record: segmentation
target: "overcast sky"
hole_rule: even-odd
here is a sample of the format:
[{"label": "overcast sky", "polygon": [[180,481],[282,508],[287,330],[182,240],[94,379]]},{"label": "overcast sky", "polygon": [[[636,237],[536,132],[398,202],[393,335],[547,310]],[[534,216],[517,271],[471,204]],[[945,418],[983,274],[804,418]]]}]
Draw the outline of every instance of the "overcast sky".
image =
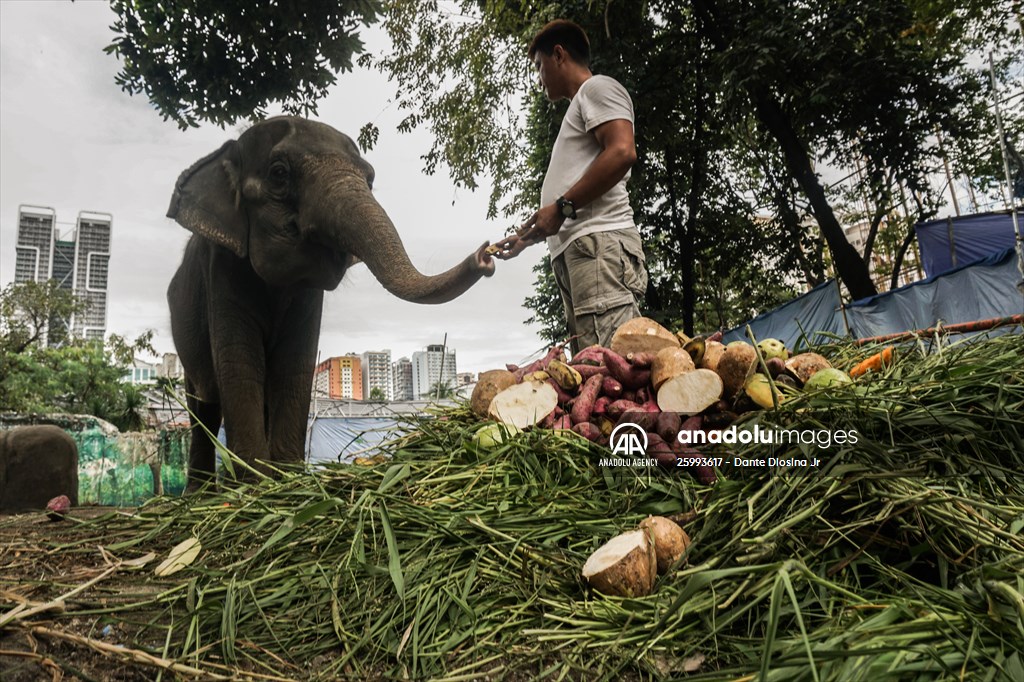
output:
[{"label": "overcast sky", "polygon": [[[112,41],[114,15],[105,1],[49,2],[0,2],[0,287],[13,281],[19,203],[54,207],[60,228],[70,231],[81,209],[114,214],[107,331],[133,337],[147,329],[155,330],[154,347],[160,352],[173,351],[165,293],[190,233],[164,216],[178,173],[238,133],[211,125],[185,131],[162,119],[143,96],[128,97],[114,83],[119,61],[101,50]],[[326,294],[320,346],[322,357],[389,348],[394,360],[441,341],[447,331],[449,346],[457,350],[458,370],[478,372],[521,360],[544,346],[534,327],[523,324],[530,313],[521,303],[532,292],[533,266],[543,257],[544,246],[535,246],[513,261],[497,263],[497,272],[456,300],[440,306],[417,306],[387,294],[363,265],[355,266],[336,291]],[[366,157],[376,169],[374,194],[393,219],[414,264],[425,274],[439,273],[462,260],[483,241],[500,239],[511,220],[486,221],[487,182],[476,193],[456,189],[445,174],[425,176],[421,157],[432,145],[428,131],[400,135],[394,130],[401,113],[390,102],[395,87],[375,71],[340,74],[334,90],[319,106],[318,119],[355,138],[363,124],[372,121],[381,129],[379,143]],[[370,51],[388,49],[387,37],[377,29],[362,32]]]}]

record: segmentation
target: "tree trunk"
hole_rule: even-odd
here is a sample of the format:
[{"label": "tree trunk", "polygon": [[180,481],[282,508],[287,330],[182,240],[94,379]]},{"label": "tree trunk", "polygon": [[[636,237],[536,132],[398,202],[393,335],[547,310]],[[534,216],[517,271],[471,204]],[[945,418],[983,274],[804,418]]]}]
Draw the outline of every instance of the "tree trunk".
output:
[{"label": "tree trunk", "polygon": [[[757,118],[778,143],[783,153],[787,168],[807,197],[822,233],[832,253],[838,276],[846,285],[854,299],[863,298],[877,293],[866,264],[846,238],[812,166],[809,153],[780,104],[765,84],[747,81],[745,88],[754,105]],[[692,5],[699,18],[705,34],[719,52],[724,52],[728,46],[725,32],[718,17],[717,6],[708,0],[691,0]]]},{"label": "tree trunk", "polygon": [[679,269],[682,280],[682,296],[683,300],[682,309],[684,332],[688,335],[692,335],[694,307],[693,260],[695,256],[692,241],[688,237],[688,230],[689,218],[685,224],[679,213],[679,202],[676,191],[676,159],[674,150],[670,149],[666,151],[666,183],[668,194],[672,232],[678,247]]},{"label": "tree trunk", "polygon": [[848,241],[830,205],[814,170],[808,153],[779,104],[763,85],[747,87],[753,100],[758,118],[780,145],[788,168],[807,197],[823,235],[831,251],[838,276],[855,300],[874,295],[878,292],[871,279],[867,264]]},{"label": "tree trunk", "polygon": [[893,264],[893,271],[889,289],[890,291],[898,288],[899,275],[902,267],[903,260],[907,251],[913,242],[915,235],[915,224],[911,223],[907,234],[897,251],[894,257]]}]

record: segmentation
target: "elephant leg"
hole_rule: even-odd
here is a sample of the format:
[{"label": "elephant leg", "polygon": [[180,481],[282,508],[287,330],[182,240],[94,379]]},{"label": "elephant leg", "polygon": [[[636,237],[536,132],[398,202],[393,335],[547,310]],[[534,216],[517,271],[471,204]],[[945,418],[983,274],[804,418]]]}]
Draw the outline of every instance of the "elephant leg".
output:
[{"label": "elephant leg", "polygon": [[301,298],[297,297],[289,308],[284,323],[279,327],[281,334],[272,348],[268,362],[267,402],[268,408],[268,436],[271,455],[275,462],[298,464],[305,460],[305,439],[322,309],[323,292],[308,289]]},{"label": "elephant leg", "polygon": [[206,484],[215,482],[216,446],[214,442],[221,425],[221,412],[218,404],[199,400],[191,383],[187,382],[187,393],[186,400],[190,415],[191,433],[186,489],[186,493],[196,492]]}]

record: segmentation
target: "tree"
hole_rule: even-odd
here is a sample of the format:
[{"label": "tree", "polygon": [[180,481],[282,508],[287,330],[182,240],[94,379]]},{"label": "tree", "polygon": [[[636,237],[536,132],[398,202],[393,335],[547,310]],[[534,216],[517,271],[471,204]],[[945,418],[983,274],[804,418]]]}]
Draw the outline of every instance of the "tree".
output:
[{"label": "tree", "polygon": [[421,399],[432,399],[441,400],[454,398],[456,395],[456,389],[450,385],[449,381],[440,381],[433,384],[428,392],[421,394]]},{"label": "tree", "polygon": [[247,0],[111,0],[111,7],[118,16],[112,28],[117,38],[104,50],[121,58],[123,67],[116,77],[117,84],[130,95],[145,93],[164,119],[173,119],[180,127],[195,126],[203,120],[223,126],[239,120],[263,117],[269,104],[278,101],[287,112],[306,115],[317,112],[317,102],[336,81],[335,72],[352,70],[353,56],[364,50],[357,29],[377,21],[381,8],[379,0],[339,0],[335,2],[293,2],[286,0],[251,2]]},{"label": "tree", "polygon": [[51,326],[51,320],[66,320],[87,309],[89,303],[69,290],[61,288],[57,281],[52,279],[44,282],[27,281],[9,284],[0,294],[0,353],[21,353],[42,340]]},{"label": "tree", "polygon": [[386,393],[380,386],[376,386],[371,389],[369,396],[369,400],[374,401],[385,401],[387,398]]},{"label": "tree", "polygon": [[837,185],[826,184],[819,174],[822,164],[849,168],[860,161],[865,171],[841,182],[872,198],[874,213],[884,216],[901,192],[915,196],[920,217],[940,204],[926,182],[940,160],[935,130],[955,148],[992,148],[983,72],[966,56],[983,44],[1011,55],[1021,36],[1005,29],[1010,14],[999,0],[972,0],[961,8],[950,0],[814,0],[798,4],[755,0],[656,0],[646,3],[564,1],[543,5],[465,0],[457,4],[463,14],[438,13],[436,4],[395,0],[383,24],[394,39],[395,52],[374,62],[399,83],[398,104],[410,113],[403,126],[426,125],[435,133],[436,143],[426,157],[428,171],[446,164],[453,179],[472,188],[478,176],[490,172],[496,179],[490,207],[513,213],[533,206],[562,107],[548,105],[538,94],[525,95],[527,135],[521,135],[515,102],[529,92],[524,55],[527,41],[543,23],[558,16],[570,16],[588,30],[594,50],[594,71],[616,77],[634,94],[639,158],[630,189],[655,276],[646,306],[680,318],[686,330],[709,309],[725,320],[744,309],[760,310],[800,281],[810,286],[823,280],[828,259],[855,298],[874,292],[866,261],[848,244],[838,219],[848,211]]},{"label": "tree", "polygon": [[[77,414],[89,414],[108,420],[123,431],[144,427],[145,397],[140,389],[124,381],[125,372],[136,354],[143,352],[153,353],[150,330],[131,342],[117,335],[111,335],[106,343],[99,340],[72,339],[60,347],[29,346],[19,353],[5,347],[0,354],[0,410],[22,412],[44,412],[62,411]],[[5,313],[3,323],[9,322]]]}]

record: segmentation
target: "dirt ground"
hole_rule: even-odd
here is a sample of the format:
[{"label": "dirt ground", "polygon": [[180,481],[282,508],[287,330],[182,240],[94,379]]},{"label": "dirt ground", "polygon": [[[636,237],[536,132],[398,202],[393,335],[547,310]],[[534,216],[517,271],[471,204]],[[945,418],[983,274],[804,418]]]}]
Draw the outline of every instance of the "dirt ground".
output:
[{"label": "dirt ground", "polygon": [[[43,512],[0,516],[0,622],[14,618],[0,628],[0,681],[13,682],[75,680],[103,682],[131,682],[157,679],[159,668],[132,662],[126,655],[106,650],[130,640],[130,633],[107,616],[63,614],[54,600],[110,570],[99,547],[68,547],[81,541],[74,520],[51,522]],[[103,608],[117,603],[119,586],[116,580],[107,582],[102,577],[94,586],[66,599],[67,609],[76,611],[91,608]],[[81,519],[94,518],[113,510],[100,507],[81,507],[74,510],[75,517]],[[31,615],[25,613],[44,605],[50,606]],[[163,679],[175,679],[165,673]]]}]

